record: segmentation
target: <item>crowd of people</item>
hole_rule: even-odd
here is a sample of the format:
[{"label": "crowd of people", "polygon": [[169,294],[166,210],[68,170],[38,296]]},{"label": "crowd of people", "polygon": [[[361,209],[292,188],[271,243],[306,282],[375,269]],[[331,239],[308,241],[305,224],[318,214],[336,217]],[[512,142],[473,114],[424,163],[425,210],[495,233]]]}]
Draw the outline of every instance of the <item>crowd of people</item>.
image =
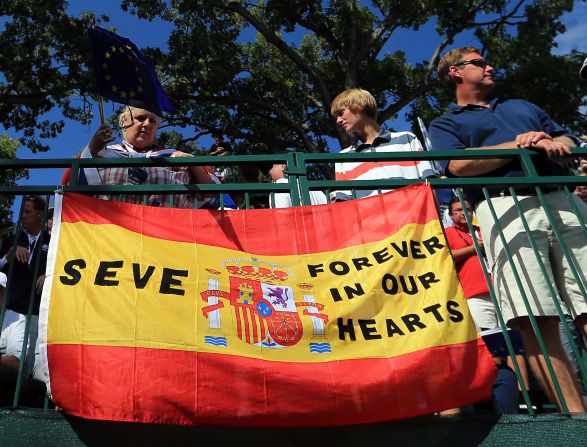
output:
[{"label": "crowd of people", "polygon": [[[522,382],[528,387],[526,363],[539,386],[559,409],[564,409],[562,398],[570,412],[585,412],[582,388],[561,340],[558,309],[562,308],[583,338],[587,331],[585,231],[574,209],[587,221],[587,186],[576,187],[573,207],[561,186],[542,186],[546,204],[541,204],[534,187],[516,187],[516,198],[504,187],[488,188],[488,197],[479,186],[463,188],[466,201],[454,198],[447,204],[446,236],[475,325],[481,331],[491,330],[501,325],[489,288],[495,289],[496,303],[506,325],[519,332],[523,348],[517,353]],[[567,176],[572,174],[561,162],[581,140],[557,124],[539,107],[523,100],[492,97],[494,69],[477,48],[465,47],[448,51],[438,65],[439,77],[454,94],[455,100],[448,111],[430,124],[432,150],[464,150],[521,148],[541,152],[544,156],[536,158],[535,168],[540,176]],[[29,337],[29,356],[23,357],[25,315],[32,315],[31,333],[35,333],[50,231],[43,220],[46,204],[35,196],[24,200],[19,239],[10,236],[3,239],[0,255],[0,301],[6,286],[6,275],[10,275],[9,296],[0,341],[0,378],[11,382],[21,362],[25,360],[32,384],[35,378],[35,337]],[[335,180],[424,179],[441,175],[449,177],[514,177],[525,176],[516,158],[443,161],[437,167],[430,161],[340,162],[335,165]],[[358,142],[342,150],[341,154],[361,153],[416,152],[424,150],[414,133],[382,130],[377,121],[377,103],[369,92],[356,88],[344,91],[334,99],[330,110],[339,125]],[[123,140],[115,142],[115,130],[108,124],[101,125],[81,154],[82,158],[134,158],[193,157],[186,153],[159,146],[155,138],[162,118],[150,110],[128,107],[118,120]],[[91,185],[166,184],[182,185],[219,183],[227,180],[228,169],[220,163],[215,169],[201,166],[178,167],[162,166],[122,168],[117,167],[83,168],[77,182]],[[215,209],[219,207],[236,209],[248,206],[242,194],[225,195],[223,201],[213,194],[190,192],[169,196],[162,194],[101,196],[106,199],[156,206]],[[515,413],[518,409],[518,382],[511,366],[512,359],[495,354],[499,372],[494,389],[496,408],[499,413]],[[261,171],[273,183],[289,183],[286,163],[238,166],[236,178],[241,183],[257,183]],[[312,191],[310,197],[312,206],[338,201],[359,199],[383,192],[379,190],[338,190],[329,199],[322,191]],[[556,391],[531,321],[534,317],[562,391],[561,397]],[[257,200],[255,206],[280,208],[293,206],[289,193],[274,193],[265,202]],[[217,131],[211,155],[231,155],[232,148]],[[570,256],[565,257],[552,225],[560,227]],[[587,160],[579,160],[578,173],[587,176]],[[553,211],[555,221],[551,223],[543,205]],[[69,172],[63,181],[71,181]]]}]

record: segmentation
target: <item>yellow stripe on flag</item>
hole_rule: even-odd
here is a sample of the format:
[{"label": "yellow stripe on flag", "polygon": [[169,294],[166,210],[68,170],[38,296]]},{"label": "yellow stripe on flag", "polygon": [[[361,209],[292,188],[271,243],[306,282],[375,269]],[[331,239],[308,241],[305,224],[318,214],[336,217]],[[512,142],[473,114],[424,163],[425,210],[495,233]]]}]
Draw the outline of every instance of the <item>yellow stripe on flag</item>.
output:
[{"label": "yellow stripe on flag", "polygon": [[[386,358],[441,345],[462,343],[479,337],[472,323],[438,220],[424,224],[410,224],[383,240],[329,252],[292,256],[256,256],[230,249],[164,240],[142,235],[111,224],[62,223],[50,305],[48,343],[138,347],[218,353],[227,353],[223,347],[203,343],[206,336],[224,337],[232,355],[280,361],[316,362],[362,358]],[[239,323],[236,299],[246,300],[247,284],[269,291],[271,307],[278,310],[290,309],[289,317],[297,315],[300,326],[282,319],[264,320],[262,316],[245,316],[243,306]],[[267,325],[276,327],[277,335],[294,338],[296,329],[303,332],[300,341],[285,349],[265,349],[242,340],[248,330],[249,339],[260,338]],[[331,344],[331,353],[310,354],[308,345],[325,341]],[[240,282],[233,269],[247,265],[252,268],[248,281]],[[265,271],[255,272],[260,266],[287,272],[287,279],[282,281]],[[324,332],[320,334],[320,321],[327,321]],[[221,303],[217,309],[210,307],[213,302]],[[201,296],[215,296],[206,302]],[[218,325],[211,323],[216,316]],[[241,339],[237,333],[240,324]]]}]

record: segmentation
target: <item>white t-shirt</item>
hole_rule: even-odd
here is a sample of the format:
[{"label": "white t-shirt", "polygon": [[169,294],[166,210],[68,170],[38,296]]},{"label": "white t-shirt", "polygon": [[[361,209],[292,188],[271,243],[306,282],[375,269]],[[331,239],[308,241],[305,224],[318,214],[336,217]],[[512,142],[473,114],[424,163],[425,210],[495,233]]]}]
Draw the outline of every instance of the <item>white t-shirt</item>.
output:
[{"label": "white t-shirt", "polygon": [[0,336],[0,355],[5,356],[15,356],[20,358],[24,337],[26,321],[26,317],[23,315],[10,310],[6,310]]},{"label": "white t-shirt", "polygon": [[[289,193],[275,193],[273,198],[270,195],[270,208],[287,208],[293,206],[291,196]],[[327,203],[327,199],[325,194],[321,191],[309,191],[311,205],[318,205]],[[281,178],[274,183],[288,183],[288,178]]]}]

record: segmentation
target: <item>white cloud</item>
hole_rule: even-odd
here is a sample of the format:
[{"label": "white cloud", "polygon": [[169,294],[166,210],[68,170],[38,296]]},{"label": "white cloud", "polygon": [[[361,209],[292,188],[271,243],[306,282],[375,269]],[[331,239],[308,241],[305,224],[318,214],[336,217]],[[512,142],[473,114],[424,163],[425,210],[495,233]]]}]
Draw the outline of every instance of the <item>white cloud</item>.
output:
[{"label": "white cloud", "polygon": [[575,1],[574,10],[570,13],[563,15],[562,20],[567,29],[564,33],[558,36],[555,41],[559,46],[553,50],[553,54],[564,54],[569,53],[573,49],[578,51],[587,52],[587,5],[583,2]]}]

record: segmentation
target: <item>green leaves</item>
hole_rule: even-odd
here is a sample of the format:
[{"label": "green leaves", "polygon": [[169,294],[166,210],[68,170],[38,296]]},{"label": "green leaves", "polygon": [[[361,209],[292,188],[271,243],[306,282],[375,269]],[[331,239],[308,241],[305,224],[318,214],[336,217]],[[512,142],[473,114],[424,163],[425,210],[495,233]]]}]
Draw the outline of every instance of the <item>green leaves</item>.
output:
[{"label": "green leaves", "polygon": [[[577,73],[583,54],[556,56],[551,54],[556,36],[563,31],[560,15],[572,9],[573,0],[533,0],[522,2],[510,0],[421,0],[409,2],[396,0],[263,1],[191,0],[123,0],[120,6],[143,20],[164,20],[174,26],[167,43],[155,41],[144,51],[151,56],[168,93],[178,107],[178,114],[166,117],[166,124],[181,129],[168,137],[167,144],[190,147],[195,137],[210,133],[215,128],[223,129],[238,153],[263,153],[288,148],[309,151],[328,151],[349,145],[350,137],[337,127],[329,112],[332,99],[344,89],[357,86],[371,91],[379,103],[381,122],[405,115],[410,121],[419,115],[427,122],[444,111],[453,96],[436,84],[435,68],[441,54],[450,47],[468,44],[473,32],[498,72],[500,94],[528,99],[546,109],[555,119],[577,131],[587,127],[579,108],[585,105],[587,83],[577,81]],[[79,18],[68,16],[66,1],[11,0],[0,3],[0,13],[7,18],[0,35],[0,124],[22,132],[21,142],[35,151],[48,149],[38,139],[57,137],[63,130],[63,120],[47,121],[46,113],[57,108],[64,117],[85,123],[89,121],[88,106],[92,93],[93,83],[84,29],[95,18],[93,13],[85,13]],[[422,30],[436,26],[437,36],[416,32],[411,34],[426,57],[417,62],[409,52],[415,43],[398,40],[408,30]]]}]

